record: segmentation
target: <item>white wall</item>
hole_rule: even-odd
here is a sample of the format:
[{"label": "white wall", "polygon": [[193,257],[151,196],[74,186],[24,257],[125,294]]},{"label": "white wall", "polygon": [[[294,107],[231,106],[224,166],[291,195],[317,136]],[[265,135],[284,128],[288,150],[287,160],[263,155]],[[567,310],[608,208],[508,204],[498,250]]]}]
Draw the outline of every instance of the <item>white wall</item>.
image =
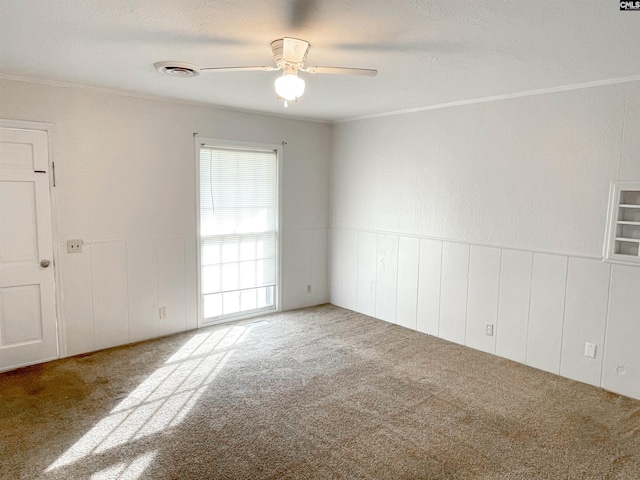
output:
[{"label": "white wall", "polygon": [[[601,263],[609,185],[610,180],[640,180],[640,82],[633,82],[524,97],[347,122],[335,126],[331,168],[330,302],[577,380],[640,398],[640,268]],[[597,344],[596,359],[584,357],[585,341]],[[494,337],[484,335],[485,323],[495,324]]]},{"label": "white wall", "polygon": [[[53,145],[57,186],[53,189],[61,280],[63,322],[67,356],[197,327],[196,238],[194,131],[207,138],[278,144],[286,140],[283,171],[283,309],[289,309],[327,302],[328,159],[330,152],[331,130],[329,125],[134,97],[88,89],[53,86],[0,79],[0,119],[54,123]],[[85,241],[83,254],[66,254],[66,240],[78,238]],[[167,320],[158,319],[159,306],[167,306]],[[311,294],[306,293],[307,284],[313,285]]]}]

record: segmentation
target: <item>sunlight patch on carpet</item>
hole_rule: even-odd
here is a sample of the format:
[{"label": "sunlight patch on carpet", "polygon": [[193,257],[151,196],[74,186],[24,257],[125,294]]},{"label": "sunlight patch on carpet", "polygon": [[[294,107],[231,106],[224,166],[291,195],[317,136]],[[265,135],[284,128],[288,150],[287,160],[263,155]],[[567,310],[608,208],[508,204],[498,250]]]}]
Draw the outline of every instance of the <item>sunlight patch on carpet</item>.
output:
[{"label": "sunlight patch on carpet", "polygon": [[[168,359],[163,366],[154,372],[88,432],[52,464],[47,468],[47,472],[76,463],[91,455],[104,454],[139,439],[162,433],[180,424],[186,417],[240,344],[245,340],[253,325],[239,326],[234,325],[195,335]],[[96,473],[92,478],[139,478],[135,473],[138,469],[142,474],[157,453],[152,452],[136,458],[128,463],[116,464]]]},{"label": "sunlight patch on carpet", "polygon": [[153,460],[157,452],[153,451],[139,456],[132,461],[128,463],[123,462],[109,467],[93,474],[90,478],[90,480],[112,480],[116,479],[121,480],[135,480],[141,477],[141,476]]}]

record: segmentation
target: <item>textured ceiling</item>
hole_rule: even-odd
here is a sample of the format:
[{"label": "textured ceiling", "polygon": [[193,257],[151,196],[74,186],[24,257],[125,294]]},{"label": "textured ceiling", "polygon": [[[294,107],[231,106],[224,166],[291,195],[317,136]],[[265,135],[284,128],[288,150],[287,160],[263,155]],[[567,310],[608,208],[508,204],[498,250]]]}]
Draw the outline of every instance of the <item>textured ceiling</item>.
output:
[{"label": "textured ceiling", "polygon": [[[378,0],[93,0],[0,0],[0,74],[97,86],[243,109],[317,119],[334,120],[603,80],[640,75],[640,12],[619,12],[618,0],[465,0],[402,1]],[[312,43],[307,65],[321,65],[377,68],[380,73],[376,78],[302,74],[307,82],[307,91],[299,103],[286,109],[276,100],[272,84],[278,72],[211,73],[187,79],[162,76],[153,69],[154,61],[179,60],[206,66],[272,65],[270,41],[285,36],[302,38]]]}]

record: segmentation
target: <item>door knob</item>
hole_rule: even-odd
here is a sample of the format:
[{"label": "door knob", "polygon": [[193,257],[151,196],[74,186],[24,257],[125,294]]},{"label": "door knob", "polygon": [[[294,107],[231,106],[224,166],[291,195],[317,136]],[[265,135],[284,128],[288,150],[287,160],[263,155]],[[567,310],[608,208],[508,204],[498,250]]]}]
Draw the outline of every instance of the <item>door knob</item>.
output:
[{"label": "door knob", "polygon": [[48,260],[43,260],[40,262],[40,266],[44,268],[46,268],[50,266],[50,261]]}]

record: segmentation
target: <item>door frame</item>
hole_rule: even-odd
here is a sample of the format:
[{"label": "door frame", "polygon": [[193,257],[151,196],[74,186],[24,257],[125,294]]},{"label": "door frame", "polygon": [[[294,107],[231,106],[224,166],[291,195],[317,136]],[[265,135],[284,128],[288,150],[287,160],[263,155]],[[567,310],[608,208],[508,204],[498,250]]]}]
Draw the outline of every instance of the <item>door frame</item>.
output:
[{"label": "door frame", "polygon": [[[51,123],[16,120],[0,118],[0,128],[9,128],[42,131],[47,132],[48,163],[49,185],[49,192],[51,212],[52,246],[53,258],[55,315],[58,351],[58,358],[62,358],[67,356],[67,350],[66,335],[62,305],[62,291],[59,265],[60,257],[58,235],[57,212],[57,201],[55,187],[55,183],[54,160],[56,156],[54,151],[55,125]],[[39,361],[20,365],[20,367],[39,363],[42,363]]]},{"label": "door frame", "polygon": [[[194,132],[195,191],[196,201],[195,219],[196,223],[196,255],[197,269],[196,286],[198,323],[197,328],[232,322],[282,311],[283,246],[283,183],[284,149],[282,144],[275,144],[229,140],[200,136]],[[218,147],[237,148],[246,148],[272,150],[276,152],[277,212],[277,250],[276,274],[277,284],[274,309],[229,317],[213,322],[204,323],[204,312],[201,291],[201,247],[200,240],[201,236],[200,225],[200,148],[204,144]]]}]

